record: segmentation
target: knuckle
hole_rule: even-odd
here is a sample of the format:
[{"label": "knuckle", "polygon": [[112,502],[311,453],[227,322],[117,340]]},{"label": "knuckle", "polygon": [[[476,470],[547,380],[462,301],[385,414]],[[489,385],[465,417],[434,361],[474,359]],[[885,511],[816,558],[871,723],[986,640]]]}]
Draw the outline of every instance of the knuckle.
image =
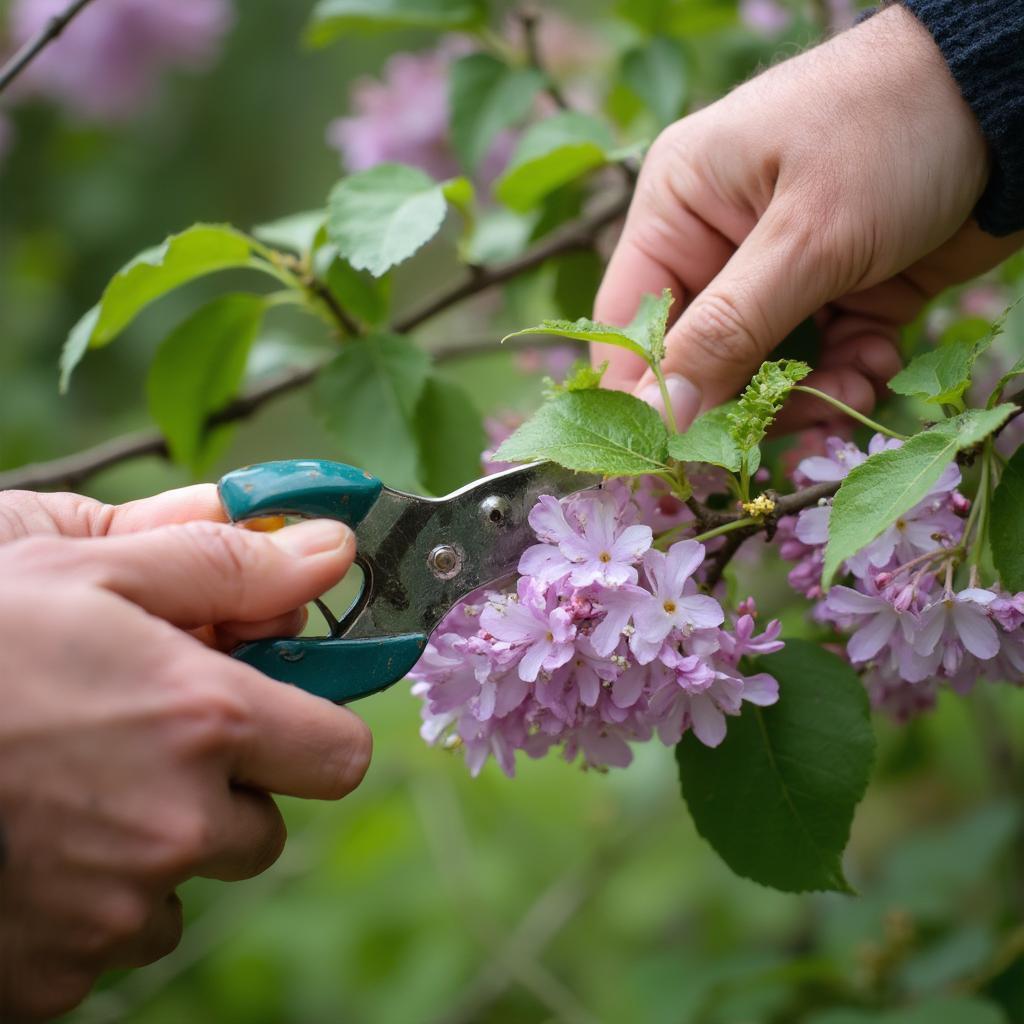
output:
[{"label": "knuckle", "polygon": [[763,356],[763,347],[747,318],[741,311],[735,298],[727,294],[708,290],[688,310],[688,349],[696,351],[697,361],[704,360],[717,364],[729,364],[735,366],[747,366],[752,359]]},{"label": "knuckle", "polygon": [[341,799],[359,786],[366,774],[371,760],[373,743],[371,730],[361,719],[349,712],[344,712],[350,720],[347,724],[344,740],[336,745],[329,756],[324,759],[323,767],[327,799]]},{"label": "knuckle", "polygon": [[145,876],[160,882],[175,881],[192,875],[197,867],[207,858],[213,845],[214,829],[206,816],[194,810],[182,810],[164,814],[160,827],[150,836],[147,850],[142,857],[140,869]]},{"label": "knuckle", "polygon": [[199,666],[173,688],[164,715],[170,746],[178,755],[186,759],[227,750],[236,744],[247,729],[250,717],[244,699],[229,687],[209,677],[208,665]]},{"label": "knuckle", "polygon": [[248,560],[248,548],[247,539],[241,531],[224,524],[203,521],[189,524],[183,528],[188,530],[196,544],[217,570],[222,571],[226,568],[229,572],[240,573],[244,571]]},{"label": "knuckle", "polygon": [[92,927],[82,944],[84,954],[100,955],[119,945],[132,940],[145,929],[150,913],[149,903],[141,893],[128,890],[108,892],[92,914]]}]

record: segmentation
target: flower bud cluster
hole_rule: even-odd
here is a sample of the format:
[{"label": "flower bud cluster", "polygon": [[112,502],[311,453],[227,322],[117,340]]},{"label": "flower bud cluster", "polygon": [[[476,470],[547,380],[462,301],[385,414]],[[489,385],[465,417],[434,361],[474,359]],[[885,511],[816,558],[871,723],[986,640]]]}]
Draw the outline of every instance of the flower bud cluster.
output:
[{"label": "flower bud cluster", "polygon": [[[1008,594],[996,586],[979,587],[976,570],[971,572],[967,587],[954,587],[954,572],[964,559],[964,530],[971,503],[957,490],[961,477],[956,463],[950,463],[925,498],[845,563],[851,585],[836,585],[824,595],[821,576],[831,508],[828,501],[781,522],[779,531],[782,555],[796,563],[788,578],[796,590],[817,601],[813,615],[850,635],[845,651],[852,664],[866,670],[865,680],[874,703],[902,720],[933,705],[937,687],[944,682],[964,694],[981,679],[1024,684],[1024,594]],[[875,435],[866,453],[850,443],[830,437],[826,455],[803,459],[793,475],[798,486],[828,481],[838,482],[870,455],[901,444]]]},{"label": "flower bud cluster", "polygon": [[[700,592],[697,581],[705,556],[704,546],[690,539],[675,543],[664,552],[654,548],[651,525],[640,521],[641,503],[651,504],[651,497],[614,482],[601,491],[585,493],[563,501],[543,496],[529,515],[538,543],[523,552],[514,589],[481,593],[457,606],[440,625],[412,675],[414,693],[423,699],[423,737],[429,742],[463,747],[470,771],[475,775],[492,754],[506,773],[513,775],[517,750],[537,758],[559,745],[567,761],[578,757],[591,767],[626,766],[632,759],[630,744],[657,735],[664,744],[675,744],[688,729],[710,747],[724,740],[728,716],[739,714],[743,701],[769,706],[778,699],[777,681],[766,673],[747,674],[739,667],[742,657],[780,650],[778,621],[758,634],[753,603],[745,602],[730,625],[718,600]],[[661,515],[654,500],[651,519]]]}]

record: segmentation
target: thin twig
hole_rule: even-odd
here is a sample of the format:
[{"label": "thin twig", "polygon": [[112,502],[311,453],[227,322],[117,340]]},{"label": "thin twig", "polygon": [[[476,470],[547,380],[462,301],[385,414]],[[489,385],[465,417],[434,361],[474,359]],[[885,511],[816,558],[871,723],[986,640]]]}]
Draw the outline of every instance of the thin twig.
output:
[{"label": "thin twig", "polygon": [[[726,567],[747,539],[764,531],[768,540],[772,538],[780,519],[816,505],[821,501],[834,495],[841,484],[837,480],[813,485],[784,496],[769,494],[775,505],[771,514],[761,523],[739,528],[727,535],[722,545],[707,557],[709,567],[703,585],[710,590],[720,581]],[[699,523],[702,514],[718,516],[721,522],[721,513],[716,513],[695,501],[689,504]],[[725,517],[725,524],[746,518],[746,513],[736,513]]]},{"label": "thin twig", "polygon": [[518,11],[518,17],[522,27],[528,64],[543,75],[546,85],[546,91],[556,106],[562,110],[569,110],[570,106],[560,88],[547,71],[540,50],[538,34],[542,16],[540,10],[532,4],[526,4]]},{"label": "thin twig", "polygon": [[[579,249],[591,248],[602,230],[624,213],[629,201],[629,195],[623,195],[574,223],[554,232],[522,255],[504,263],[481,269],[395,322],[391,329],[398,333],[407,333],[457,303],[513,278],[559,255]],[[138,457],[169,455],[166,441],[158,431],[143,431],[116,438],[80,452],[52,460],[28,465],[0,473],[0,489],[41,489],[76,486],[99,471]],[[311,366],[287,371],[263,382],[207,419],[206,429],[245,419],[271,400],[306,386],[316,377],[328,359]],[[482,347],[454,345],[434,351],[435,359],[442,360],[482,352]]]},{"label": "thin twig", "polygon": [[537,267],[551,258],[574,251],[591,249],[601,231],[624,214],[629,204],[630,194],[624,193],[612,201],[607,203],[575,222],[555,231],[521,256],[495,266],[479,268],[460,282],[429,300],[422,306],[394,322],[391,329],[398,333],[407,333],[434,316],[461,301]]},{"label": "thin twig", "polygon": [[63,13],[52,16],[37,34],[25,42],[0,68],[0,93],[14,82],[38,56],[45,48],[58,38],[70,22],[89,4],[92,0],[74,0]]},{"label": "thin twig", "polygon": [[[165,438],[157,430],[142,430],[123,435],[69,455],[0,472],[0,491],[17,489],[38,490],[61,488],[72,489],[97,473],[132,459],[150,456],[166,457],[170,454]],[[283,372],[268,378],[208,418],[205,429],[243,420],[274,399],[307,386],[332,358],[308,366]],[[430,350],[436,364],[442,364],[498,351],[500,347],[496,338],[477,338],[441,346]],[[534,349],[570,345],[565,339],[538,339],[532,339],[527,347]]]}]

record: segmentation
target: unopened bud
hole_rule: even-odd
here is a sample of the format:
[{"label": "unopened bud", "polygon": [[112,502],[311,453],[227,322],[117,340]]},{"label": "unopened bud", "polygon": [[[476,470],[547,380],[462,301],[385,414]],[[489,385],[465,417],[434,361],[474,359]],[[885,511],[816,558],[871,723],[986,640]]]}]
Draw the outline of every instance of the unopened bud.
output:
[{"label": "unopened bud", "polygon": [[968,516],[971,506],[971,500],[958,492],[953,492],[951,496],[951,503],[953,512],[959,517],[964,518]]}]

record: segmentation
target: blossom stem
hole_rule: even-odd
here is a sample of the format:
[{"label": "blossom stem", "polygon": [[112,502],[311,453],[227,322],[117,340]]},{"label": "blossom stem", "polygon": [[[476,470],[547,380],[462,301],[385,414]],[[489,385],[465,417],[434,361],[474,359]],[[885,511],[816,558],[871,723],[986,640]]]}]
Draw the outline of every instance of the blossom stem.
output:
[{"label": "blossom stem", "polygon": [[[987,534],[992,458],[992,441],[990,437],[985,442],[983,450],[981,470],[976,497],[964,533],[964,545],[970,545],[969,565],[975,569],[981,560]],[[976,531],[976,536],[972,536],[972,530]]]},{"label": "blossom stem", "polygon": [[657,380],[669,427],[672,434],[678,434],[679,430],[674,410],[668,390],[664,373],[660,365],[653,362],[650,365]]},{"label": "blossom stem", "polygon": [[908,436],[895,431],[862,414],[845,403],[815,388],[802,385],[795,385],[792,390],[807,394],[826,402],[867,427],[886,436],[902,441],[907,441]]},{"label": "blossom stem", "polygon": [[758,520],[752,517],[744,517],[722,525],[698,535],[692,539],[698,542],[703,542],[728,533],[738,530],[753,527],[759,527],[763,524]]}]

